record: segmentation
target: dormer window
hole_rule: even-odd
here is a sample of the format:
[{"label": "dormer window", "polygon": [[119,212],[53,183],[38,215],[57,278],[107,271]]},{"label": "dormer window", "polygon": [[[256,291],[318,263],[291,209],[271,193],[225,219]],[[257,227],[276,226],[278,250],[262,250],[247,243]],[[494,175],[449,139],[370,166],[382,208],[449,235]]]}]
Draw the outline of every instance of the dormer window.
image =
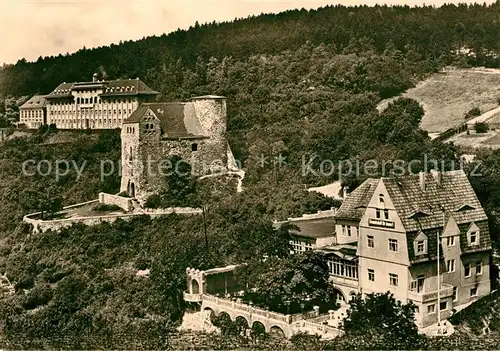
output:
[{"label": "dormer window", "polygon": [[467,233],[467,237],[468,245],[478,245],[479,243],[479,239],[480,233],[479,229],[475,223],[472,223]]},{"label": "dormer window", "polygon": [[466,205],[463,205],[456,209],[456,212],[466,211],[470,210],[474,210],[475,208],[468,204],[464,204]]},{"label": "dormer window", "polygon": [[423,255],[427,254],[428,250],[428,241],[426,236],[423,232],[419,232],[419,233],[414,240],[414,251],[416,256]]},{"label": "dormer window", "polygon": [[475,245],[478,244],[478,237],[477,232],[474,231],[470,233],[470,243],[471,245]]},{"label": "dormer window", "polygon": [[430,216],[429,215],[429,214],[421,210],[417,210],[407,217],[407,218],[412,219],[416,219],[426,217]]},{"label": "dormer window", "polygon": [[417,251],[416,249],[417,254],[423,254],[425,249],[425,241],[423,240],[418,240],[417,243]]}]

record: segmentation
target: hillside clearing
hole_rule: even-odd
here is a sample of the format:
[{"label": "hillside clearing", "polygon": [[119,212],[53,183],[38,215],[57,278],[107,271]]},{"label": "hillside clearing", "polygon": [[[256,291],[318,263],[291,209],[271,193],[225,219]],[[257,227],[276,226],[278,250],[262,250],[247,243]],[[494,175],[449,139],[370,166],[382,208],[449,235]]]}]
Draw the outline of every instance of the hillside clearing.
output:
[{"label": "hillside clearing", "polygon": [[[500,69],[449,69],[433,75],[417,84],[417,86],[405,92],[401,96],[412,98],[420,102],[426,111],[420,127],[430,133],[440,133],[465,121],[464,116],[472,107],[478,107],[483,113],[497,107],[500,96]],[[376,107],[380,112],[394,99],[388,99],[383,101]]]}]

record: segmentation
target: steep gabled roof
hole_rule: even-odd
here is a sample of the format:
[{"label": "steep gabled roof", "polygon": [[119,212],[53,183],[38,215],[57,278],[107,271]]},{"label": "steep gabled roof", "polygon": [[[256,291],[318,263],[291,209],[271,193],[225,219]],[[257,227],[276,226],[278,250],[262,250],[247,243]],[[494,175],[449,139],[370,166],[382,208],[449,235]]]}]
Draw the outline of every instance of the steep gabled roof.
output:
[{"label": "steep gabled roof", "polygon": [[[462,170],[441,173],[441,181],[439,185],[431,173],[425,174],[425,191],[420,187],[420,175],[410,175],[398,178],[381,178],[407,233],[408,251],[410,262],[415,263],[436,259],[438,242],[437,238],[439,232],[440,238],[459,233],[461,253],[468,253],[487,250],[491,249],[491,241],[488,228],[487,217],[466,175]],[[422,231],[428,238],[428,254],[415,256],[413,242]],[[472,223],[476,223],[480,230],[479,245],[468,245],[467,238],[467,231]],[[424,215],[414,215],[419,213]],[[447,232],[443,233],[446,228]]]},{"label": "steep gabled roof", "polygon": [[335,216],[336,219],[345,219],[360,220],[365,211],[368,204],[372,197],[376,187],[380,179],[369,178],[359,186],[350,194],[344,199],[342,204]]},{"label": "steep gabled roof", "polygon": [[[404,227],[407,232],[443,227],[443,212],[452,213],[457,224],[486,220],[487,217],[466,175],[462,170],[441,173],[441,183],[439,185],[431,173],[425,174],[425,191],[421,190],[419,175],[409,175],[398,178],[385,177],[381,179],[385,186]],[[413,216],[418,212],[424,212],[428,216]]]},{"label": "steep gabled roof", "polygon": [[137,110],[133,112],[131,116],[123,122],[125,124],[138,123],[146,113],[147,111],[151,111],[160,122],[161,127],[166,138],[202,138],[206,137],[192,103],[175,102],[171,103],[166,103],[147,103],[141,104]]},{"label": "steep gabled roof", "polygon": [[27,101],[20,107],[21,109],[38,108],[42,108],[45,106],[46,102],[45,96],[43,95],[36,95],[32,97]]}]

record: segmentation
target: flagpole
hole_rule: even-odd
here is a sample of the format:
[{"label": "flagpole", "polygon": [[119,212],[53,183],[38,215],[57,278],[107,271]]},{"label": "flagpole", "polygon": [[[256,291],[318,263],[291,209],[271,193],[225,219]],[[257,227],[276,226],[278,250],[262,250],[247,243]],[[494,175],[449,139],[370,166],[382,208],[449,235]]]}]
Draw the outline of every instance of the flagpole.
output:
[{"label": "flagpole", "polygon": [[440,284],[441,286],[440,277],[440,256],[439,252],[440,240],[439,230],[438,229],[436,236],[437,234],[437,285],[438,283],[437,292],[437,314],[438,324],[437,322],[438,328],[440,325]]},{"label": "flagpole", "polygon": [[[437,290],[437,319],[438,333],[440,333],[440,324],[441,320],[440,309],[440,304],[441,300],[440,293],[441,287],[440,266],[440,247],[441,243],[440,238],[440,231],[438,230],[436,236],[437,234],[437,281],[438,285]],[[443,213],[443,227],[442,231],[444,232],[445,226],[446,225],[445,220],[445,211],[443,206],[441,205],[441,209]]]}]

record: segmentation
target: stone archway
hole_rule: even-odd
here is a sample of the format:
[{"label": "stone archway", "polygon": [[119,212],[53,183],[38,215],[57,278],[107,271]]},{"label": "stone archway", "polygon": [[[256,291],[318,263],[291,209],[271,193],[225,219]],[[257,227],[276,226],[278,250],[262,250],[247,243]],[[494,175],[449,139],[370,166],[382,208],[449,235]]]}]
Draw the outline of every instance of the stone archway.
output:
[{"label": "stone archway", "polygon": [[191,294],[198,294],[200,293],[200,289],[198,281],[196,279],[192,279],[191,282]]},{"label": "stone archway", "polygon": [[336,288],[334,288],[334,294],[336,302],[340,304],[346,304],[347,302],[346,298],[342,292],[342,291]]},{"label": "stone archway", "polygon": [[251,331],[252,337],[255,339],[261,337],[266,334],[266,329],[263,323],[259,322],[260,321],[256,321],[252,324]]},{"label": "stone archway", "polygon": [[205,320],[210,321],[211,324],[213,324],[213,319],[214,321],[215,315],[216,315],[214,310],[213,309],[209,307],[204,307],[202,311],[202,314],[205,319]]},{"label": "stone archway", "polygon": [[247,332],[250,328],[249,324],[246,318],[242,316],[237,316],[234,321],[235,324],[239,335],[243,336],[247,335]]},{"label": "stone archway", "polygon": [[276,338],[284,338],[285,336],[285,334],[282,328],[278,326],[272,326],[269,331],[270,335]]},{"label": "stone archway", "polygon": [[217,327],[222,329],[222,330],[230,328],[230,327],[232,323],[233,322],[231,317],[227,312],[221,311],[218,315],[214,315],[212,319],[212,324]]}]

